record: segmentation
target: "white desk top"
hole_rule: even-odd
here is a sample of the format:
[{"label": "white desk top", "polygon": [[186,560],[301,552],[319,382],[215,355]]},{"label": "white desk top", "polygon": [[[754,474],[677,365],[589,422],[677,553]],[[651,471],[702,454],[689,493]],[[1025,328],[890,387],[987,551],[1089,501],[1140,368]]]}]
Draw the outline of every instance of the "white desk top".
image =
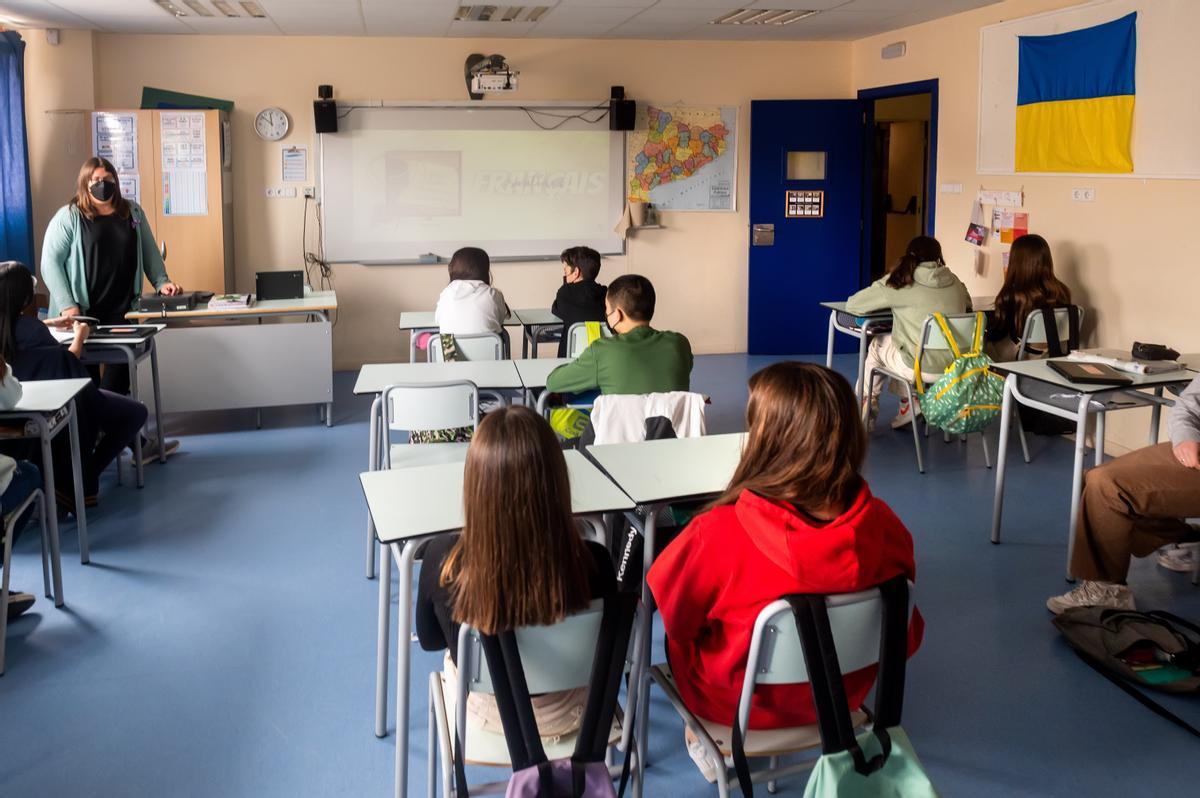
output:
[{"label": "white desk top", "polygon": [[[434,311],[402,311],[398,327],[401,330],[437,330],[439,326],[436,321]],[[510,311],[503,323],[506,326],[515,326],[521,323],[515,311]]]},{"label": "white desk top", "polygon": [[512,314],[516,316],[521,324],[528,326],[546,326],[563,324],[562,319],[553,314],[548,308],[533,308],[529,309],[517,309],[512,311]]},{"label": "white desk top", "polygon": [[127,319],[136,320],[164,318],[168,319],[183,318],[194,318],[251,317],[264,315],[312,313],[336,310],[338,306],[335,291],[309,291],[302,298],[256,301],[249,307],[229,309],[211,310],[204,306],[187,311],[151,312],[133,312],[125,314]]},{"label": "white desk top", "polygon": [[[465,462],[418,466],[398,470],[365,472],[359,475],[366,500],[380,540],[386,543],[461,529],[463,522],[462,482]],[[578,451],[566,451],[565,455],[570,479],[573,514],[582,515],[631,510],[634,506],[632,501]]]},{"label": "white desk top", "polygon": [[[1141,388],[1152,388],[1173,383],[1188,382],[1198,376],[1195,371],[1184,369],[1157,374],[1123,374],[1132,380],[1132,385],[1096,384],[1074,383],[1049,367],[1047,360],[1039,359],[995,363],[991,366],[997,373],[1010,374],[1067,389],[1073,394],[1092,394]],[[1080,362],[1067,358],[1055,358],[1069,362]]]},{"label": "white desk top", "polygon": [[685,498],[710,496],[720,493],[726,488],[739,461],[745,432],[701,437],[589,446],[588,452],[638,505]]},{"label": "white desk top", "polygon": [[[991,311],[994,307],[994,297],[986,296],[972,296],[973,311]],[[856,318],[871,319],[891,318],[892,312],[887,309],[869,311],[861,314],[853,314]],[[842,313],[849,313],[846,309],[847,301],[828,301],[820,302],[819,306]]]},{"label": "white desk top", "polygon": [[[85,342],[85,349],[90,346],[137,345],[145,343],[148,339],[167,327],[162,324],[132,324],[128,325],[105,325],[112,327],[135,327],[146,332],[136,338],[124,336],[110,337],[105,337],[102,330],[89,337]],[[50,332],[59,342],[68,344],[74,339],[74,332],[50,328]]]},{"label": "white desk top", "polygon": [[538,359],[526,359],[513,361],[519,374],[524,387],[528,389],[536,389],[545,388],[548,377],[551,371],[561,365],[572,362],[573,358],[540,358]]},{"label": "white desk top", "polygon": [[21,383],[23,391],[22,399],[13,409],[0,411],[0,416],[17,414],[38,413],[53,413],[64,407],[82,390],[91,382],[86,378],[27,381]]},{"label": "white desk top", "polygon": [[402,383],[409,384],[424,384],[468,379],[482,389],[522,389],[521,379],[512,360],[494,361],[463,361],[439,363],[411,363],[367,364],[362,367],[354,388],[354,394],[371,394],[380,393],[389,385]]}]

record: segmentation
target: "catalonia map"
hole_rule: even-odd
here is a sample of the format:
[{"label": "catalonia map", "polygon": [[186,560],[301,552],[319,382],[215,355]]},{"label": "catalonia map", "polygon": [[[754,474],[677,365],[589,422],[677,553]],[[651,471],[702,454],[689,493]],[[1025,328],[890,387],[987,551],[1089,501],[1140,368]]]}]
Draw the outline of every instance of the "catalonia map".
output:
[{"label": "catalonia map", "polygon": [[736,181],[736,108],[720,106],[648,106],[639,109],[637,121],[628,139],[628,200],[651,203],[660,210],[677,211],[713,210],[733,210]]}]

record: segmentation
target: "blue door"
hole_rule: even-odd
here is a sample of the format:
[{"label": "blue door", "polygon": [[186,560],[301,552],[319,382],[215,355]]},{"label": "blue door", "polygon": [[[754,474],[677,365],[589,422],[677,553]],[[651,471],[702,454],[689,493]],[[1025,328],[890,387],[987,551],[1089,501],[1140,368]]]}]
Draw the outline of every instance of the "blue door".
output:
[{"label": "blue door", "polygon": [[748,307],[748,349],[751,354],[815,354],[826,352],[828,312],[817,304],[822,301],[844,299],[862,286],[861,230],[863,218],[865,107],[860,100],[766,100],[751,102],[750,189],[750,235]]}]

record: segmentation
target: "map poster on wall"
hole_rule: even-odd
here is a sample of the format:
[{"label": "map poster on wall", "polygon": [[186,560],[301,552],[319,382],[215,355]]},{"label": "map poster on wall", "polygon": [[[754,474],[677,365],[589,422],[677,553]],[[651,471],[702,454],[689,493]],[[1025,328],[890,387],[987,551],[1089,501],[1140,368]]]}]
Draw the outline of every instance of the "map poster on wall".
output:
[{"label": "map poster on wall", "polygon": [[736,106],[704,106],[639,104],[634,130],[627,135],[627,160],[628,200],[652,203],[660,211],[735,211],[737,155],[736,135],[737,111]]}]

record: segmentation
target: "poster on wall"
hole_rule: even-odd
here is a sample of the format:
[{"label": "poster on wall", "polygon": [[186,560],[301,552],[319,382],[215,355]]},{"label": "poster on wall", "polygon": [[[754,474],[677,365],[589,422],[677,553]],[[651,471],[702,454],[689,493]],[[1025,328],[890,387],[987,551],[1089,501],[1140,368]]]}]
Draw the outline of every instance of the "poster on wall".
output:
[{"label": "poster on wall", "polygon": [[108,160],[115,168],[123,196],[127,199],[140,203],[140,190],[137,160],[137,114],[129,113],[95,112],[92,116],[92,152],[97,156]]},{"label": "poster on wall", "polygon": [[160,143],[162,154],[162,199],[164,216],[208,215],[207,192],[205,120],[203,112],[163,112],[160,116]]},{"label": "poster on wall", "polygon": [[668,211],[735,211],[737,160],[736,156],[737,110],[736,106],[704,106],[639,104],[633,130],[627,134],[627,201],[632,202],[649,202],[657,209]]}]

